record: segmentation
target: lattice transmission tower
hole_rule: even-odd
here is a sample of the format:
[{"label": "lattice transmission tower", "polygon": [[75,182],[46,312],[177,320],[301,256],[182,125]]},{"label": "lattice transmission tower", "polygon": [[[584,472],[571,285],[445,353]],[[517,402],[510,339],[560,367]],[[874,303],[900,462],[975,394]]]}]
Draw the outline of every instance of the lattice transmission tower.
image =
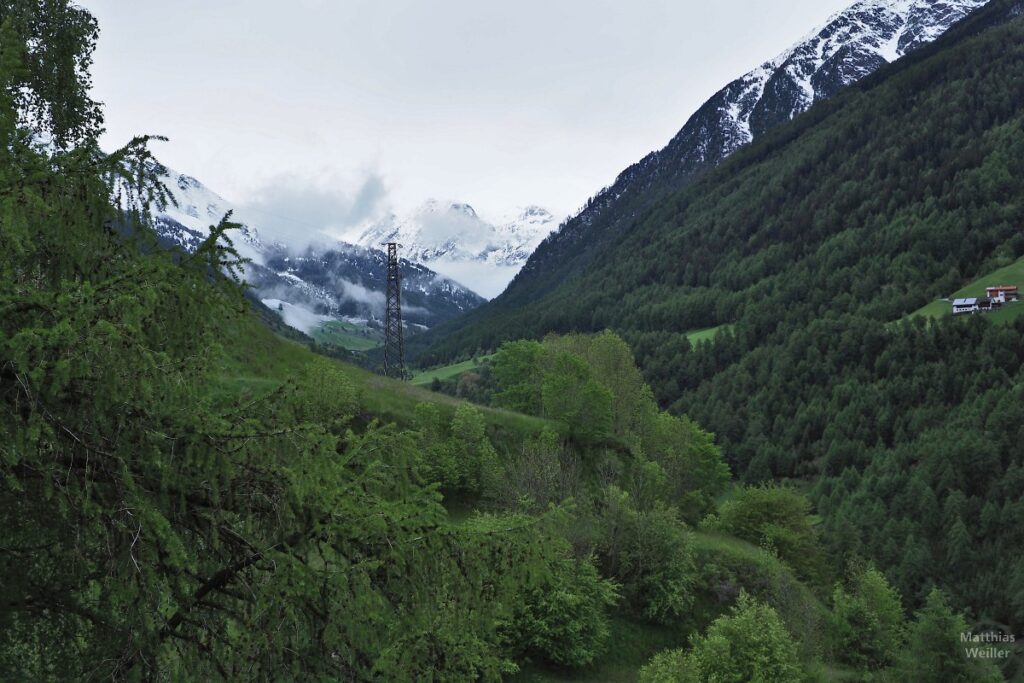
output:
[{"label": "lattice transmission tower", "polygon": [[400,245],[391,242],[386,244],[388,257],[387,276],[385,334],[384,359],[384,372],[386,376],[402,380],[406,379],[404,351],[404,334],[401,309],[401,277],[397,250]]}]

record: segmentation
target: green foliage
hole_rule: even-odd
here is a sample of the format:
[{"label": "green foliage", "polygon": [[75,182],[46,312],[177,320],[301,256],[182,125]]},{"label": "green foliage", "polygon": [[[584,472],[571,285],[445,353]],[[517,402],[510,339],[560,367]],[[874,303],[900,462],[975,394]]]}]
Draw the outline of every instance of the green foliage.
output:
[{"label": "green foliage", "polygon": [[884,668],[892,665],[902,653],[905,637],[905,619],[899,595],[889,584],[883,575],[874,568],[868,568],[859,572],[852,579],[849,591],[841,586],[837,586],[833,594],[832,628],[836,659],[862,670]]},{"label": "green foliage", "polygon": [[699,679],[736,683],[747,681],[759,681],[777,683],[798,682],[802,680],[795,644],[776,612],[770,607],[756,602],[748,596],[741,595],[736,606],[729,615],[721,617],[712,624],[705,635],[694,639],[690,657]]},{"label": "green foliage", "polygon": [[5,100],[13,105],[20,127],[50,135],[57,146],[64,149],[72,145],[90,141],[98,134],[102,124],[100,106],[89,97],[91,83],[89,71],[98,34],[98,24],[88,11],[62,0],[46,0],[42,2],[29,2],[22,0],[4,0],[0,5],[0,21],[8,32],[4,37],[5,59],[16,61],[4,70]]},{"label": "green foliage", "polygon": [[710,626],[706,634],[693,638],[691,651],[686,653],[682,651],[663,653],[641,670],[641,683],[695,683],[699,681],[710,681],[725,683],[800,683],[803,679],[795,645],[777,613],[771,608],[743,594],[729,614],[721,617]]},{"label": "green foliage", "polygon": [[498,468],[497,455],[485,432],[485,424],[482,412],[468,404],[457,407],[451,426],[451,449],[456,465],[458,485],[467,490],[487,490],[488,477],[493,476]]},{"label": "green foliage", "polygon": [[595,335],[548,336],[542,343],[526,341],[505,343],[494,357],[492,376],[496,384],[494,397],[497,405],[513,406],[566,424],[573,439],[591,453],[599,452],[594,446],[611,443],[632,454],[623,480],[638,507],[648,507],[656,500],[678,508],[686,521],[695,522],[713,507],[714,498],[723,492],[731,476],[712,437],[687,418],[662,414],[635,363],[628,345],[613,333],[605,332]]},{"label": "green foliage", "polygon": [[659,465],[664,473],[667,487],[663,498],[679,509],[684,519],[695,524],[705,513],[714,508],[716,497],[724,492],[730,480],[730,472],[711,436],[686,417],[679,417],[649,409],[642,416],[640,442],[643,453]]},{"label": "green foliage", "polygon": [[514,620],[514,642],[549,661],[561,666],[578,667],[589,664],[606,650],[610,634],[608,610],[619,601],[615,583],[601,577],[591,561],[574,559],[570,556],[568,545],[563,542],[564,554],[552,566],[549,580],[525,594]]},{"label": "green foliage", "polygon": [[[621,233],[588,246],[585,269],[574,253],[591,241],[574,232],[562,252],[545,251],[506,294],[440,332],[430,355],[447,358],[469,348],[496,348],[503,340],[612,329],[629,343],[658,401],[715,433],[736,475],[751,483],[779,477],[823,481],[812,493],[831,550],[843,560],[860,554],[882,568],[912,607],[921,605],[930,587],[939,582],[959,605],[968,605],[1020,630],[1024,628],[1015,553],[1024,543],[1019,526],[1024,465],[1021,406],[1024,387],[1024,321],[1001,326],[983,319],[893,322],[1024,256],[1024,115],[1024,23],[1009,0],[994,0],[937,43],[764,136],[688,187],[653,186],[634,202],[603,208],[602,225],[621,224]],[[967,498],[960,521],[927,512],[957,490]],[[710,343],[690,344],[689,331],[727,324]]]},{"label": "green foliage", "polygon": [[415,408],[415,419],[418,430],[417,438],[422,454],[428,480],[440,483],[445,490],[465,494],[481,495],[486,493],[493,494],[497,485],[500,466],[496,452],[487,435],[484,417],[479,409],[469,404],[463,403],[456,408],[448,430],[443,428],[441,414],[436,405],[424,403]]},{"label": "green foliage", "polygon": [[995,683],[1004,679],[992,663],[983,659],[972,659],[967,656],[961,636],[969,631],[964,618],[952,610],[945,595],[938,589],[933,589],[929,594],[923,608],[918,612],[910,631],[909,643],[899,663],[896,675],[902,680],[913,680],[922,683]]},{"label": "green foliage", "polygon": [[641,668],[639,679],[640,683],[701,683],[696,663],[690,658],[685,650],[667,650],[658,654],[648,663]]},{"label": "green foliage", "polygon": [[658,503],[649,510],[639,511],[633,507],[628,495],[613,486],[606,491],[599,522],[600,528],[597,548],[604,574],[615,578],[622,586],[622,593],[629,604],[649,619],[663,623],[677,622],[687,615],[693,602],[693,587],[696,573],[688,531],[678,519],[676,511]]},{"label": "green foliage", "polygon": [[504,344],[493,359],[493,371],[495,379],[502,389],[494,398],[495,405],[527,414],[538,415],[542,412],[542,367],[541,360],[545,349],[537,342],[519,341]]},{"label": "green foliage", "polygon": [[610,393],[613,400],[611,407],[611,424],[607,426],[610,433],[624,439],[641,429],[641,420],[650,416],[656,409],[650,391],[636,365],[632,350],[622,338],[612,332],[606,330],[594,335],[573,334],[561,336],[549,335],[544,339],[544,347],[550,353],[567,353],[583,359],[594,381]]},{"label": "green foliage", "polygon": [[592,376],[593,372],[584,359],[570,352],[556,352],[544,372],[541,389],[543,416],[567,424],[575,437],[585,443],[593,443],[606,437],[611,433],[613,396],[610,390],[604,387]]},{"label": "green foliage", "polygon": [[723,532],[772,549],[804,579],[815,581],[820,580],[823,572],[822,555],[817,536],[810,519],[810,504],[806,497],[789,487],[772,484],[737,488],[732,498],[721,505],[717,515],[709,517],[702,525],[706,529]]}]

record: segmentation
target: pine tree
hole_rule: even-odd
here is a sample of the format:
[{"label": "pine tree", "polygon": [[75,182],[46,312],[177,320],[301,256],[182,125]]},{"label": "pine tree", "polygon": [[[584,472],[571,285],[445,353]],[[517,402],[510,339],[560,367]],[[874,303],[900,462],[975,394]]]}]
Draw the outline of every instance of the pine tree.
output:
[{"label": "pine tree", "polygon": [[866,568],[853,578],[849,591],[840,586],[834,591],[832,621],[837,659],[861,669],[879,669],[892,665],[900,654],[905,636],[905,620],[899,596],[880,572],[873,568]]},{"label": "pine tree", "polygon": [[944,593],[938,589],[932,589],[924,606],[917,614],[915,621],[911,628],[908,646],[898,668],[902,680],[911,680],[923,683],[994,683],[1004,680],[998,670],[991,664],[981,659],[968,659],[961,636],[968,632],[968,626],[962,616],[952,610]]}]

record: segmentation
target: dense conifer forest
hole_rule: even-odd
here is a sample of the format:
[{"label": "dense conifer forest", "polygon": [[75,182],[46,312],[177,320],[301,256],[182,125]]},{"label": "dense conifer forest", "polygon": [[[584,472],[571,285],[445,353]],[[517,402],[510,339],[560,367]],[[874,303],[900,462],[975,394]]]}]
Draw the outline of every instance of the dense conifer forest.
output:
[{"label": "dense conifer forest", "polygon": [[[1020,21],[993,28],[892,77],[908,80],[895,89],[886,81],[846,99],[795,139],[791,130],[657,212],[637,230],[641,244],[669,225],[661,253],[693,268],[656,272],[640,247],[593,273],[627,308],[587,299],[547,315],[555,334],[498,344],[470,392],[478,405],[375,376],[270,329],[248,301],[227,215],[193,254],[160,248],[150,227],[150,208],[167,201],[155,138],[137,138],[113,153],[99,148],[103,109],[89,98],[89,68],[100,29],[87,11],[65,0],[0,0],[0,681],[499,681],[998,681],[1018,670],[965,654],[960,634],[992,626],[985,619],[1020,626],[1024,575],[1015,561],[1024,471],[1020,457],[1022,329],[973,322],[890,324],[941,287],[1022,252],[1013,170],[1019,162]],[[986,94],[986,115],[909,129],[922,101],[974,98],[956,88],[969,73]],[[869,150],[916,141],[912,157],[890,153],[879,183],[890,191],[859,210],[872,176]],[[730,330],[695,349],[679,338],[685,327],[726,324]],[[742,222],[747,182],[762,186],[759,221]],[[963,227],[950,212],[968,222],[975,250],[941,250]],[[895,253],[902,241],[934,234],[936,247]],[[831,300],[815,289],[824,272],[838,273]],[[652,287],[664,290],[665,310],[645,304]],[[901,181],[904,164],[919,164],[923,176]],[[715,230],[697,229],[718,213]]]}]

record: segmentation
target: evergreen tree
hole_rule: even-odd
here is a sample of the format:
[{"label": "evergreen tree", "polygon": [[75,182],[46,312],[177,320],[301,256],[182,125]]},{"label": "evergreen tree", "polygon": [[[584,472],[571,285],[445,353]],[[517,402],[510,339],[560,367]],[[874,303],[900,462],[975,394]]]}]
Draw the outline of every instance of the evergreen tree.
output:
[{"label": "evergreen tree", "polygon": [[933,589],[929,594],[924,607],[918,612],[911,628],[908,646],[900,662],[898,670],[901,680],[913,680],[922,683],[994,683],[1004,680],[996,667],[985,659],[969,659],[966,653],[962,635],[968,633],[968,627],[962,616],[953,611],[941,589]]},{"label": "evergreen tree", "polygon": [[899,596],[880,572],[872,567],[858,572],[851,582],[850,592],[838,585],[833,595],[833,629],[837,659],[861,669],[880,669],[892,665],[900,654],[905,639],[905,620]]}]

